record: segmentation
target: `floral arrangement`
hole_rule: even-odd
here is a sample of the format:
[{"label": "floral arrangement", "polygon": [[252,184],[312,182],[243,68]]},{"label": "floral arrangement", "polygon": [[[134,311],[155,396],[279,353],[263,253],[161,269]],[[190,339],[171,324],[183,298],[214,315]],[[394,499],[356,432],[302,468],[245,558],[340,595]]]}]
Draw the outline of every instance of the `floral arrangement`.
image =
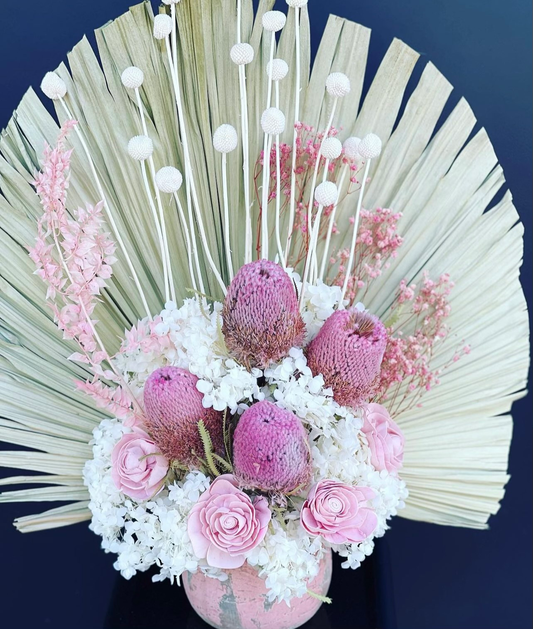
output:
[{"label": "floral arrangement", "polygon": [[[47,296],[64,337],[77,340],[81,350],[69,358],[91,365],[96,377],[77,386],[116,417],[103,420],[93,433],[93,458],[85,464],[84,477],[91,499],[92,529],[103,538],[103,548],[118,555],[115,567],[127,578],[154,565],[161,567],[157,578],[179,579],[183,572],[200,570],[223,581],[226,570],[241,567],[246,560],[266,581],[270,600],[287,601],[307,593],[307,581],[316,575],[325,550],[331,548],[345,558],[344,567],[356,568],[373,551],[373,539],[387,531],[387,520],[403,507],[408,492],[400,475],[405,437],[384,406],[371,400],[383,399],[408,377],[414,384],[407,389],[414,399],[436,379],[428,366],[431,346],[446,335],[448,277],[434,283],[426,278],[421,290],[400,285],[396,307],[412,301],[414,313],[424,312],[425,333],[398,345],[391,330],[355,300],[357,290],[342,298],[342,277],[330,285],[318,280],[305,286],[297,272],[262,257],[241,267],[232,279],[223,302],[209,303],[201,294],[186,300],[181,307],[169,300],[161,314],[145,319],[127,333],[118,353],[111,358],[101,344],[92,315],[96,301],[112,274],[115,246],[102,227],[101,204],[79,210],[74,220],[68,219],[65,207],[71,151],[65,149],[66,135],[76,124],[72,120],[64,126],[55,149],[46,149],[43,169],[35,184],[45,210],[31,255],[48,287]],[[383,250],[393,255],[401,240],[396,234],[397,215],[381,210],[365,214],[361,236],[367,259],[383,259]]]},{"label": "floral arrangement", "polygon": [[[64,339],[52,342],[45,359],[54,366],[48,382],[57,417],[25,422],[31,432],[23,444],[46,452],[33,469],[50,473],[61,488],[51,495],[79,501],[19,522],[30,530],[87,519],[124,578],[157,566],[154,580],[179,581],[184,573],[199,573],[223,583],[232,571],[247,565],[264,581],[268,603],[292,603],[304,595],[329,600],[309,586],[331,549],[340,555],[345,568],[358,568],[398,512],[441,523],[483,527],[502,496],[510,434],[502,412],[521,388],[527,362],[523,311],[496,341],[492,332],[505,298],[522,303],[517,285],[500,298],[469,279],[455,260],[469,261],[467,248],[447,255],[457,226],[448,221],[446,199],[481,209],[475,220],[485,252],[499,247],[483,220],[486,172],[472,168],[468,176],[447,174],[449,133],[418,156],[423,183],[404,169],[413,161],[402,122],[394,134],[364,108],[357,119],[360,137],[348,131],[355,72],[341,69],[342,52],[361,27],[344,22],[345,37],[328,29],[309,84],[305,69],[308,33],[306,0],[287,0],[290,16],[262,5],[254,24],[250,3],[235,2],[235,14],[220,40],[228,49],[222,76],[229,76],[240,97],[228,104],[216,92],[217,55],[197,47],[212,75],[202,75],[185,50],[191,32],[207,46],[209,35],[195,31],[194,7],[168,1],[155,19],[145,4],[133,9],[127,31],[146,46],[140,57],[145,69],[121,61],[114,26],[103,31],[102,48],[116,49],[112,64],[102,51],[111,99],[128,110],[127,116],[110,115],[117,129],[101,128],[89,104],[84,115],[78,105],[92,89],[90,60],[79,88],[63,70],[46,74],[40,88],[56,105],[62,123],[52,144],[44,142],[38,174],[29,178],[41,203],[35,244],[26,241],[37,277],[45,282],[49,314],[38,304],[44,336],[51,316]],[[515,344],[493,371],[476,367],[485,355],[481,330],[489,336],[496,356]],[[481,378],[502,382],[485,406],[472,402]],[[423,205],[441,208],[440,220],[423,246]],[[77,391],[71,393],[54,365],[66,356]],[[474,328],[466,294],[477,298],[483,316]],[[472,422],[467,429],[456,416],[461,404],[471,412]],[[338,55],[325,64],[326,45],[338,41]],[[63,405],[68,397],[77,420],[64,420]],[[431,131],[410,120],[407,133]],[[509,355],[519,362],[514,376],[507,371]],[[503,205],[492,213],[512,215],[512,205]],[[15,439],[9,422],[0,436]],[[498,454],[488,450],[497,435]],[[226,119],[240,120],[239,133]],[[43,289],[32,284],[31,299]],[[456,505],[453,492],[466,492]],[[424,167],[433,162],[437,177]]]}]

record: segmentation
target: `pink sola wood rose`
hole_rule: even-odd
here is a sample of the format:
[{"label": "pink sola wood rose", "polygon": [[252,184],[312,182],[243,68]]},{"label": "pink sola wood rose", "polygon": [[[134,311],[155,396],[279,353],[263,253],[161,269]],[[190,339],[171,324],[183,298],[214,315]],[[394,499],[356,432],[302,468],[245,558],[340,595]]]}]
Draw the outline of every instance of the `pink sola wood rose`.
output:
[{"label": "pink sola wood rose", "polygon": [[229,286],[223,308],[223,324],[222,329],[227,347],[236,359],[248,367],[265,367],[271,362],[286,356],[291,347],[300,345],[303,341],[305,333],[305,325],[299,311],[297,295],[292,281],[288,275],[279,265],[267,260],[259,260],[242,266]]},{"label": "pink sola wood rose", "polygon": [[137,430],[132,433],[125,434],[115,446],[112,453],[112,465],[111,474],[116,487],[126,495],[138,501],[147,500],[153,497],[163,486],[169,465],[167,459],[159,452],[156,445],[144,431]]},{"label": "pink sola wood rose", "polygon": [[292,413],[268,401],[263,401],[255,404],[243,413],[235,430],[233,440],[233,460],[235,474],[242,486],[269,492],[290,493],[309,484],[311,476],[310,451],[307,439],[307,433],[300,419]]},{"label": "pink sola wood rose", "polygon": [[203,395],[196,387],[199,378],[184,369],[169,366],[155,370],[147,379],[144,390],[144,399],[146,418],[146,428],[162,452],[167,458],[191,465],[198,464],[198,456],[203,456],[204,451],[198,428],[198,422],[202,419],[212,439],[214,452],[223,452],[223,425],[222,414],[211,408],[204,408],[202,403]]},{"label": "pink sola wood rose", "polygon": [[371,396],[378,384],[381,364],[387,341],[386,328],[376,316],[353,309],[336,311],[328,318],[315,338],[310,344],[307,350],[308,365],[314,375],[323,374],[325,385],[333,389],[334,399],[341,405],[357,407]]},{"label": "pink sola wood rose", "polygon": [[201,496],[190,512],[188,518],[188,533],[196,556],[206,560],[210,566],[225,569],[239,568],[244,564],[246,553],[259,544],[265,536],[271,516],[267,500],[263,497],[257,497],[253,500],[238,488],[237,482],[231,474],[226,474],[216,478],[208,489]]},{"label": "pink sola wood rose", "polygon": [[372,534],[377,525],[377,516],[373,509],[367,506],[367,502],[375,497],[375,493],[371,488],[347,485],[334,480],[325,479],[319,482],[311,489],[301,511],[300,520],[302,526],[310,535],[321,536],[331,544],[357,543],[362,541]]},{"label": "pink sola wood rose", "polygon": [[402,467],[403,462],[404,444],[404,437],[402,432],[398,425],[392,420],[386,408],[379,404],[372,403],[364,406],[364,421],[362,429],[366,436],[368,441],[371,453],[371,463],[377,471],[386,470],[393,473]]}]

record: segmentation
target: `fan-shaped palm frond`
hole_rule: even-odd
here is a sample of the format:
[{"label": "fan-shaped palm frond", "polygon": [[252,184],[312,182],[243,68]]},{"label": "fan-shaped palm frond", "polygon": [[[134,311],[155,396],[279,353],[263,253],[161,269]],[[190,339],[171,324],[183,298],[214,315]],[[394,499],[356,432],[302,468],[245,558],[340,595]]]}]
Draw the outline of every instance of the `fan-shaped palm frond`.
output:
[{"label": "fan-shaped palm frond", "polygon": [[[331,101],[323,87],[332,70],[347,73],[353,86],[349,97],[340,102],[334,119],[341,138],[374,132],[384,141],[381,156],[372,162],[365,207],[391,207],[403,214],[399,227],[405,241],[394,262],[368,290],[364,304],[382,317],[387,315],[400,280],[417,281],[425,269],[434,274],[449,273],[455,282],[450,325],[458,343],[465,338],[472,347],[471,355],[453,363],[454,341],[441,344],[434,357],[437,366],[446,367],[441,384],[425,396],[423,406],[398,415],[407,443],[403,476],[411,492],[404,517],[460,526],[483,527],[503,496],[512,426],[509,408],[524,388],[528,361],[527,311],[519,282],[523,232],[509,192],[487,212],[505,179],[484,129],[471,136],[476,121],[469,105],[462,99],[442,125],[438,123],[452,87],[430,62],[398,117],[418,54],[401,41],[393,40],[360,107],[370,32],[368,28],[331,16],[311,71],[307,10],[303,7],[299,24],[301,79],[301,120],[323,131],[331,112]],[[0,465],[44,473],[6,478],[2,485],[37,484],[37,488],[9,491],[0,495],[0,501],[63,501],[67,505],[17,520],[19,530],[30,531],[73,523],[90,518],[81,472],[90,455],[91,432],[106,413],[94,409],[88,397],[74,389],[73,380],[90,377],[85,367],[66,360],[75,348],[62,340],[45,305],[45,290],[26,251],[34,240],[41,208],[32,184],[46,143],[54,144],[60,127],[30,89],[0,138],[0,440],[29,447],[31,451],[1,451]],[[138,164],[126,155],[128,140],[142,130],[135,96],[121,85],[120,74],[130,64],[142,68],[145,78],[140,94],[157,169],[168,164],[184,168],[183,136],[178,123],[165,45],[152,36],[153,17],[149,3],[142,3],[97,31],[98,57],[84,38],[57,71],[68,87],[66,101],[88,147],[108,203],[152,313],[162,310],[164,299],[161,255]],[[239,71],[227,54],[235,41],[236,0],[200,0],[178,4],[178,59],[186,127],[207,245],[225,282],[229,282],[224,247],[224,200],[220,156],[212,146],[213,131],[227,121],[240,130]],[[270,52],[270,40],[261,27],[261,16],[274,2],[262,0],[255,20],[251,0],[242,2],[241,38],[254,46],[255,60],[246,67],[249,124],[250,188],[254,186],[253,167],[263,148],[260,118],[267,99],[264,71]],[[122,334],[146,314],[129,266],[121,255],[96,312],[100,334],[108,350],[116,349]],[[241,147],[228,156],[230,239],[235,267],[245,262],[245,210]],[[188,297],[191,286],[186,252],[187,242],[172,197],[163,205],[177,299]],[[102,198],[80,139],[72,133],[73,158],[67,210]],[[290,121],[296,93],[295,13],[292,9],[277,45],[277,55],[288,62],[291,74],[280,84],[279,103]],[[339,203],[336,248],[350,242],[349,219],[355,208],[351,196]],[[223,293],[204,255],[199,258],[206,294],[219,299]],[[288,124],[281,141],[292,144],[292,127]],[[259,202],[252,205],[252,225],[259,219]],[[178,193],[184,207],[187,203],[186,189]],[[289,218],[286,211],[280,218],[286,231]],[[58,104],[57,117],[64,122],[65,112]],[[274,230],[274,211],[269,212],[269,227]],[[304,194],[310,195],[311,182],[307,181]]]}]

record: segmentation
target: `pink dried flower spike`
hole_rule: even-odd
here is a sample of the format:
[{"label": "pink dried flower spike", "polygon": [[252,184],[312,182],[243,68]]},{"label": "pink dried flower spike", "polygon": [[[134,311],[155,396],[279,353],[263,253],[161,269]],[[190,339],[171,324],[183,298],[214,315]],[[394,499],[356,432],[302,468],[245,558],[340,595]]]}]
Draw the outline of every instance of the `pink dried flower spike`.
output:
[{"label": "pink dried flower spike", "polygon": [[270,362],[278,360],[287,355],[290,348],[302,344],[305,333],[305,325],[299,312],[297,295],[292,281],[282,267],[270,261],[262,259],[242,266],[229,286],[224,303],[222,329],[228,349],[239,361],[248,367],[266,367]]},{"label": "pink dried flower spike", "polygon": [[240,419],[234,433],[233,444],[233,453],[234,473],[242,486],[267,492],[273,492],[286,494],[308,485],[311,477],[310,452],[307,437],[307,433],[300,419],[291,412],[280,408],[271,402],[261,401],[248,408]]},{"label": "pink dried flower spike", "polygon": [[353,309],[335,311],[326,321],[318,334],[308,347],[307,354],[308,365],[314,375],[323,374],[325,385],[333,389],[334,398],[340,405],[357,407],[372,395],[379,383],[380,368],[387,341],[387,333],[385,327],[377,317],[365,312]]},{"label": "pink dried flower spike", "polygon": [[204,450],[198,428],[198,422],[202,419],[212,439],[214,452],[223,452],[223,427],[222,414],[211,408],[204,408],[202,404],[203,394],[195,388],[199,378],[184,369],[170,366],[155,370],[147,379],[144,390],[144,400],[146,416],[146,428],[163,455],[169,459],[190,465],[198,464],[198,456],[203,456]]}]

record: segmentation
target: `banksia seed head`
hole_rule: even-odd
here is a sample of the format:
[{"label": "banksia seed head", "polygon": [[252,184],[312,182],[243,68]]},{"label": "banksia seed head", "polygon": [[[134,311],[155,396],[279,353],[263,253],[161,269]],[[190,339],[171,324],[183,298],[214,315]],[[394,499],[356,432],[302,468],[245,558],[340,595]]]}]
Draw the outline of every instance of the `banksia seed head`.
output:
[{"label": "banksia seed head", "polygon": [[237,360],[248,367],[265,368],[270,362],[278,360],[287,355],[291,347],[300,345],[304,341],[305,325],[299,312],[297,295],[291,279],[281,267],[273,262],[263,259],[245,265],[239,270],[228,289],[223,308],[223,323],[222,328],[227,348]]},{"label": "banksia seed head", "polygon": [[380,368],[387,341],[387,333],[384,325],[376,316],[353,309],[336,311],[328,318],[319,332],[307,349],[307,361],[313,375],[323,374],[326,386],[333,388],[334,398],[340,405],[357,407],[372,395],[379,382]]},{"label": "banksia seed head", "polygon": [[255,404],[245,411],[240,419],[233,436],[233,454],[234,474],[243,487],[269,492],[290,493],[309,484],[311,477],[310,450],[307,439],[307,433],[300,419],[291,412],[280,408],[271,402],[263,401]]},{"label": "banksia seed head", "polygon": [[146,418],[146,428],[163,455],[169,459],[190,465],[198,464],[197,456],[203,457],[204,451],[197,423],[202,419],[213,441],[213,451],[221,453],[223,449],[223,425],[222,414],[211,408],[204,408],[202,404],[203,394],[196,389],[197,377],[184,369],[170,366],[155,370],[147,379],[144,390],[144,399]]}]

